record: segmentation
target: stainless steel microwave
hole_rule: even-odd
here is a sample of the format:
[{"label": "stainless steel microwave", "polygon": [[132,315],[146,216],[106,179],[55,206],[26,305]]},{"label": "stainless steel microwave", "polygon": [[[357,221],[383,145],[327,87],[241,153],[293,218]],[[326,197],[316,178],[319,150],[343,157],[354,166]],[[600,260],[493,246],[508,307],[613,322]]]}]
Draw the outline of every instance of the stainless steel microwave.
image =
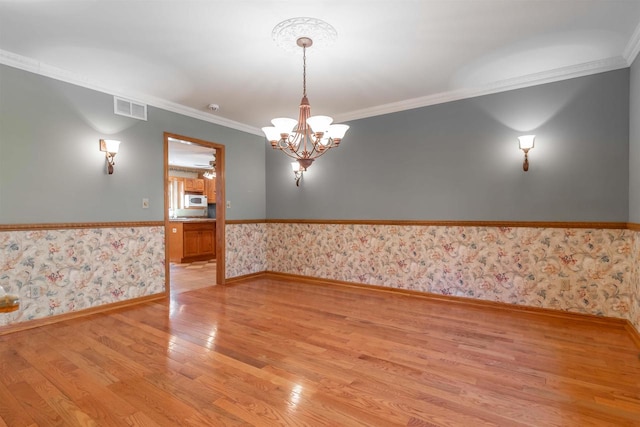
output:
[{"label": "stainless steel microwave", "polygon": [[207,207],[208,205],[207,197],[202,195],[188,194],[184,196],[184,204],[186,208],[199,207]]}]

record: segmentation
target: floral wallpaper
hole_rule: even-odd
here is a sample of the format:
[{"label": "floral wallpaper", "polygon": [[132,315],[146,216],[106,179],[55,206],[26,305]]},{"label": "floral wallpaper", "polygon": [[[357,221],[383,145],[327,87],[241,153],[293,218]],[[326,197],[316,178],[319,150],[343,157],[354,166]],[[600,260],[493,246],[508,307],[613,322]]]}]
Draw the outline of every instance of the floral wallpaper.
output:
[{"label": "floral wallpaper", "polygon": [[[534,228],[467,227],[282,223],[252,223],[226,225],[227,278],[267,271],[271,271],[449,295],[630,319],[640,333],[640,232],[627,230]],[[7,293],[19,295],[21,302],[20,310],[0,315],[1,326],[165,292],[164,227],[111,228],[17,231],[0,232],[0,284]]]},{"label": "floral wallpaper", "polygon": [[[632,307],[631,258],[633,252],[637,261],[640,250],[638,242],[632,243],[632,232],[628,230],[588,229],[432,226],[365,225],[268,223],[268,270],[272,271],[425,292],[622,318],[629,318]],[[634,262],[634,273],[638,278],[638,262]],[[634,306],[637,312],[637,279]],[[251,240],[244,240],[244,246],[249,245]]]},{"label": "floral wallpaper", "polygon": [[20,310],[0,315],[0,326],[71,312],[106,304],[164,292],[165,278],[164,227],[137,227],[133,228],[105,228],[17,231],[0,232],[0,284],[8,294],[18,295],[20,299]]},{"label": "floral wallpaper", "polygon": [[632,238],[631,267],[631,275],[630,282],[632,298],[630,314],[629,319],[639,333],[640,331],[640,232],[632,232],[633,236]]},{"label": "floral wallpaper", "polygon": [[266,271],[267,269],[267,223],[249,223],[247,224],[227,224],[225,232],[226,234],[226,277],[231,278]]}]

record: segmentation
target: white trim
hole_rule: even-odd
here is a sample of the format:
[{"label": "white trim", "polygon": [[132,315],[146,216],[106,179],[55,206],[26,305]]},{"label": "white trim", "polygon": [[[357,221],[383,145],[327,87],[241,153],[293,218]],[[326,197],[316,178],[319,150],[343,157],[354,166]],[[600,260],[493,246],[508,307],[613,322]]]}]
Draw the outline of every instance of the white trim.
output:
[{"label": "white trim", "polygon": [[264,133],[261,129],[245,124],[221,117],[217,116],[213,116],[209,113],[162,99],[153,97],[147,97],[141,99],[149,99],[146,103],[155,107],[158,108],[212,123],[259,136],[264,137]]},{"label": "white trim", "polygon": [[623,56],[627,62],[628,66],[631,66],[640,51],[640,23],[639,23],[626,46],[623,52]]},{"label": "white trim", "polygon": [[360,119],[403,111],[438,104],[469,98],[554,82],[628,67],[627,60],[620,56],[557,69],[494,82],[483,87],[460,89],[412,99],[382,105],[341,114],[336,116],[336,122],[342,122]]},{"label": "white trim", "polygon": [[0,63],[9,66],[93,90],[128,99],[143,104],[147,104],[162,109],[234,129],[259,136],[265,136],[261,129],[218,116],[212,116],[211,114],[165,100],[141,94],[137,94],[123,93],[103,86],[92,81],[86,76],[46,64],[31,58],[0,49]]}]

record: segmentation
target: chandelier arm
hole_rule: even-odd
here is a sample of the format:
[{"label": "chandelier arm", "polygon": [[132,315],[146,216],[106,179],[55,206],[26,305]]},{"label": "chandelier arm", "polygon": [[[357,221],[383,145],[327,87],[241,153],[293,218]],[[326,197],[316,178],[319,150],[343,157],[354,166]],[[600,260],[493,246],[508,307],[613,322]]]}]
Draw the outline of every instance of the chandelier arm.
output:
[{"label": "chandelier arm", "polygon": [[330,148],[334,146],[332,141],[324,147],[321,151],[318,147],[320,144],[320,142],[315,143],[317,144],[313,144],[313,148],[310,153],[313,155],[313,158],[317,158],[325,154],[329,149]]},{"label": "chandelier arm", "polygon": [[295,153],[296,151],[293,147],[292,142],[287,139],[282,139],[280,140],[279,140],[274,148],[280,149],[281,150],[285,152],[285,153],[289,151]]},{"label": "chandelier arm", "polygon": [[300,133],[296,133],[295,137],[291,138],[291,134],[286,140],[283,140],[286,147],[293,152],[297,152],[299,148],[302,141],[302,138]]},{"label": "chandelier arm", "polygon": [[313,159],[316,159],[324,155],[327,151],[325,150],[321,152],[317,152],[317,155],[313,156]]},{"label": "chandelier arm", "polygon": [[312,146],[311,150],[306,152],[306,157],[304,154],[306,150],[296,150],[292,149],[290,145],[293,144],[289,140],[281,139],[277,143],[273,148],[283,151],[286,155],[294,159],[316,158],[321,156],[325,154],[328,150],[330,148],[335,146],[334,142],[331,137],[328,144],[322,150],[318,149],[320,142],[313,143],[309,144]]},{"label": "chandelier arm", "polygon": [[306,159],[315,159],[320,157],[325,154],[327,150],[320,151],[316,151],[317,155],[313,156],[306,157],[299,155],[299,153],[290,150],[286,147],[284,147],[276,146],[275,148],[281,151],[286,155],[291,158],[295,160]]},{"label": "chandelier arm", "polygon": [[334,139],[330,137],[326,140],[326,144],[321,144],[322,138],[316,138],[314,135],[312,141],[313,145],[313,149],[312,151],[323,153],[336,146]]},{"label": "chandelier arm", "polygon": [[300,159],[301,158],[297,156],[295,152],[292,152],[286,148],[276,147],[278,149],[284,153],[284,154],[293,159],[296,160]]}]

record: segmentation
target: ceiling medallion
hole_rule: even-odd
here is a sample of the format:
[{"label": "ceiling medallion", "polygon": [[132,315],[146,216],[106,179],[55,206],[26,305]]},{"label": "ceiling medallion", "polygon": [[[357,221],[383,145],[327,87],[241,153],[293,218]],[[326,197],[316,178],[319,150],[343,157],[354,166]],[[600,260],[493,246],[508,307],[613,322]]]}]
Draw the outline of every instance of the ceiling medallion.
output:
[{"label": "ceiling medallion", "polygon": [[275,41],[288,40],[292,45],[303,49],[303,95],[300,103],[298,120],[287,118],[276,118],[272,120],[273,126],[262,128],[272,147],[281,151],[298,162],[300,171],[306,171],[316,158],[326,153],[329,149],[338,147],[349,126],[341,124],[332,124],[333,120],[330,116],[311,116],[311,107],[307,97],[306,86],[306,54],[307,48],[318,44],[318,40],[312,37],[320,36],[325,45],[334,40],[337,34],[334,28],[325,22],[312,18],[295,18],[282,22],[275,27],[272,33]]},{"label": "ceiling medallion", "polygon": [[324,21],[315,18],[305,17],[291,18],[281,22],[275,26],[272,32],[272,37],[278,46],[289,52],[299,52],[297,42],[302,36],[312,40],[316,49],[331,46],[335,41],[337,37],[337,32],[334,27]]}]

